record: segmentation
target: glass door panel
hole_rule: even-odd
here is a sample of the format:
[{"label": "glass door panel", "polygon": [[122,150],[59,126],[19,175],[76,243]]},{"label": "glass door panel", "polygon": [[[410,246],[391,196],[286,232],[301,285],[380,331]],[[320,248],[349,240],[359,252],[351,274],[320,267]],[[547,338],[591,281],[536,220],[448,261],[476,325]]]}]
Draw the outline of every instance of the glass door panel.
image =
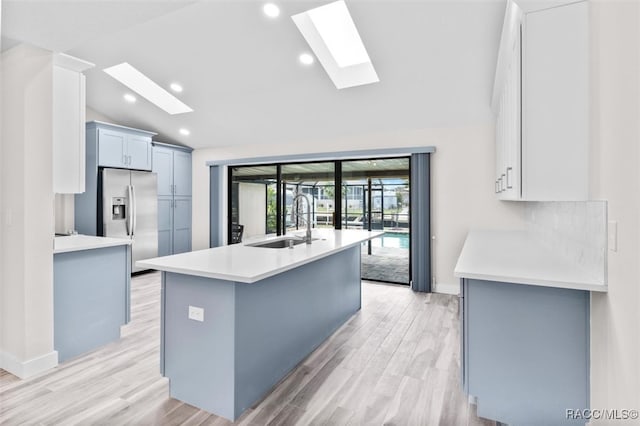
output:
[{"label": "glass door panel", "polygon": [[362,245],[362,278],[369,280],[409,284],[410,277],[409,264],[410,255],[409,232],[409,158],[392,158],[388,159],[347,161],[342,162],[342,179],[343,191],[346,195],[342,212],[343,228],[350,229],[381,230],[386,232],[381,236]]},{"label": "glass door panel", "polygon": [[[334,228],[335,196],[335,162],[321,162],[319,163],[307,163],[285,164],[281,166],[283,203],[282,214],[283,234],[306,228],[307,209],[310,209],[311,223],[311,228]],[[300,197],[294,202],[295,197],[299,194],[305,195],[309,202],[309,207]]]},{"label": "glass door panel", "polygon": [[277,231],[276,221],[277,217],[276,208],[277,166],[242,166],[230,168],[230,207],[228,235],[228,240],[230,244],[241,242],[245,238],[273,233]]}]

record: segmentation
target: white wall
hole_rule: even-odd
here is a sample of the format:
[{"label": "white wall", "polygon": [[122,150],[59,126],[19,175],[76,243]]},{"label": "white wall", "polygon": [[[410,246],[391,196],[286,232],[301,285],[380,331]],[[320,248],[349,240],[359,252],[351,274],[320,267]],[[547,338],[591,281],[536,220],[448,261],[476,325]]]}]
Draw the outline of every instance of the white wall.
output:
[{"label": "white wall", "polygon": [[618,249],[608,253],[608,270],[609,290],[607,294],[592,294],[591,310],[591,408],[640,408],[640,165],[640,2],[600,0],[591,2],[592,47],[591,66],[591,122],[593,170],[591,185],[594,197],[608,200],[609,221],[617,221]]},{"label": "white wall", "polygon": [[432,156],[432,231],[436,238],[433,245],[433,269],[439,291],[456,291],[459,282],[452,276],[455,264],[468,230],[472,228],[520,229],[524,227],[523,204],[499,202],[493,192],[495,152],[493,126],[488,127],[433,129],[400,132],[383,135],[364,135],[360,137],[302,143],[293,146],[281,145],[236,147],[221,149],[197,149],[193,153],[193,250],[207,248],[209,241],[209,175],[206,161],[320,152],[337,152],[349,150],[384,148],[407,146],[435,146],[437,151]]},{"label": "white wall", "polygon": [[53,350],[53,233],[54,229],[53,210],[54,202],[52,180],[52,53],[21,44],[2,54],[2,173],[1,179],[3,204],[2,217],[2,293],[3,315],[1,323],[2,341],[2,368],[22,377],[34,374],[57,364],[57,355]]}]

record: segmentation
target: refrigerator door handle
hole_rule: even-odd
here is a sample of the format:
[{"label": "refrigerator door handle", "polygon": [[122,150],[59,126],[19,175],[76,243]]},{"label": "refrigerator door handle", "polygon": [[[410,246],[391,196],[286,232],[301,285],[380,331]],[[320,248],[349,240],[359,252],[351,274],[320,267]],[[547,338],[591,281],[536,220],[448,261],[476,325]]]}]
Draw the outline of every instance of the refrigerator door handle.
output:
[{"label": "refrigerator door handle", "polygon": [[131,235],[133,236],[135,235],[137,220],[136,215],[137,217],[137,203],[135,191],[135,185],[130,185],[133,197],[133,201],[132,220],[132,230]]},{"label": "refrigerator door handle", "polygon": [[129,210],[127,220],[126,226],[127,224],[127,235],[132,236],[133,234],[133,215],[134,211],[133,204],[133,197],[132,186],[128,184],[127,189]]}]

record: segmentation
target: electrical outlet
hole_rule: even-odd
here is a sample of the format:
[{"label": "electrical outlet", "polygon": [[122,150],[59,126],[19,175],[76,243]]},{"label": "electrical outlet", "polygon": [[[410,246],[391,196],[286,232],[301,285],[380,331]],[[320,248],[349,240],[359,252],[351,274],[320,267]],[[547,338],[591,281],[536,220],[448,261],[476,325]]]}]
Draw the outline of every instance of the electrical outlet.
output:
[{"label": "electrical outlet", "polygon": [[617,221],[608,221],[608,247],[610,251],[616,252],[617,250]]},{"label": "electrical outlet", "polygon": [[205,321],[204,320],[204,309],[199,307],[195,307],[190,305],[188,309],[188,317],[189,319],[201,322]]}]

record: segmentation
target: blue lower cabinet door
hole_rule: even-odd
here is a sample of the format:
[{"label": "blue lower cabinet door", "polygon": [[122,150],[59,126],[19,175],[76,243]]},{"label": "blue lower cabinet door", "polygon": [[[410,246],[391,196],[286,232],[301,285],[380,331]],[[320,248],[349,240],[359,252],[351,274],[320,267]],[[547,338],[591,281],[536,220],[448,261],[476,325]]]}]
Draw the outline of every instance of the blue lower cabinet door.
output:
[{"label": "blue lower cabinet door", "polygon": [[192,202],[191,197],[177,197],[174,199],[173,218],[173,253],[176,254],[191,251],[191,236],[192,232],[191,228],[192,214]]}]

